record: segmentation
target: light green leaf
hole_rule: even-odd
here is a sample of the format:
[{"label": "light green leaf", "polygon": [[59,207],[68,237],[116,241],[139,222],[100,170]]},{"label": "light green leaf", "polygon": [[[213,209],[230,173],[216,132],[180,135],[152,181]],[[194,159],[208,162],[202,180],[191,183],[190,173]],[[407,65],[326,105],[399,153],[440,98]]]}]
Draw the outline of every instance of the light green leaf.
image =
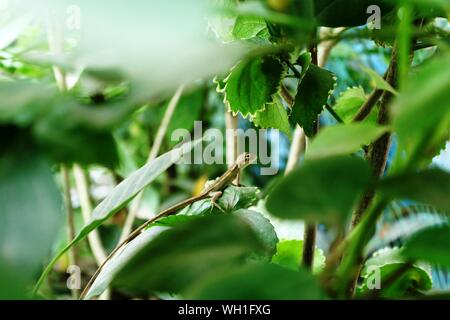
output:
[{"label": "light green leaf", "polygon": [[305,162],[303,166],[295,170],[280,182],[269,195],[266,205],[269,212],[278,217],[285,219],[300,219],[315,223],[342,224],[346,223],[351,214],[353,208],[360,196],[371,185],[371,174],[369,166],[364,160],[356,157],[337,157]]},{"label": "light green leaf", "polygon": [[387,132],[388,128],[368,123],[354,123],[356,124],[337,125],[324,128],[312,142],[309,147],[306,156],[307,159],[315,159],[324,158],[332,156],[347,155],[355,153],[363,147],[368,145]]},{"label": "light green leaf", "polygon": [[272,103],[274,99],[274,95],[278,92],[283,75],[285,71],[283,66],[279,61],[272,57],[258,57],[248,60],[241,61],[232,71],[225,81],[225,102],[231,111],[236,114],[239,112],[245,117],[250,115],[254,116],[260,111],[264,110],[267,103]]},{"label": "light green leaf", "polygon": [[403,200],[407,199],[416,201],[433,206],[450,214],[450,199],[449,195],[450,189],[450,173],[439,169],[429,169],[419,172],[389,177],[383,180],[379,183],[378,188],[385,196],[391,199]]},{"label": "light green leaf", "polygon": [[275,99],[275,102],[267,105],[265,110],[261,111],[257,113],[253,120],[256,126],[263,128],[272,128],[277,129],[289,136],[291,135],[291,129],[286,108],[284,107],[279,99]]},{"label": "light green leaf", "polygon": [[[348,89],[341,94],[339,98],[338,98],[334,107],[335,110],[345,123],[351,123],[367,99],[363,88],[359,87],[354,87]],[[372,112],[366,120],[366,122],[375,123],[377,118],[376,107]]]},{"label": "light green leaf", "polygon": [[[299,240],[290,240],[286,241],[282,241],[278,243],[276,256],[273,257],[272,262],[283,267],[296,271],[300,269],[303,251],[304,242]],[[314,255],[313,272],[316,274],[321,272],[325,265],[325,257],[323,251],[317,248],[316,247]]]},{"label": "light green leaf", "polygon": [[394,128],[398,136],[399,142],[399,150],[396,162],[396,166],[399,170],[409,164],[424,167],[428,165],[433,157],[438,154],[449,137],[450,127],[450,101],[449,97],[450,83],[450,79],[448,70],[450,70],[450,60],[448,55],[429,62],[418,69],[405,85],[404,90],[394,103],[391,116]]},{"label": "light green leaf", "polygon": [[296,271],[292,271],[275,265],[265,264],[252,264],[238,269],[223,269],[216,273],[206,278],[187,291],[184,296],[189,299],[200,300],[316,300],[325,299],[326,297],[317,280],[307,271],[303,269]]},{"label": "light green leaf", "polygon": [[450,228],[449,224],[444,226],[430,228],[422,231],[413,236],[405,245],[403,254],[407,259],[415,261],[424,261],[434,265],[445,267],[450,267],[450,256],[449,252],[450,244]]},{"label": "light green leaf", "polygon": [[238,217],[229,215],[212,215],[181,224],[169,230],[164,232],[148,243],[135,254],[120,271],[113,282],[118,287],[129,291],[143,293],[164,292],[179,292],[194,282],[198,281],[208,273],[223,267],[233,267],[241,264],[243,258],[253,253],[264,253],[264,247],[248,223]]},{"label": "light green leaf", "polygon": [[[56,235],[60,230],[64,221],[63,208],[60,192],[55,184],[50,163],[32,147],[17,140],[13,140],[11,148],[5,149],[5,145],[2,146],[2,155],[0,159],[0,281],[0,299],[20,299],[29,298],[29,289],[34,283],[36,274],[39,273],[46,258],[50,253],[55,240]],[[1,132],[2,136],[6,132]]]},{"label": "light green leaf", "polygon": [[292,115],[294,119],[304,130],[306,135],[310,137],[314,135],[318,120],[319,115],[321,114],[329,98],[333,92],[336,84],[336,77],[331,72],[311,64],[299,86],[298,91],[293,108]]},{"label": "light green leaf", "polygon": [[246,40],[251,39],[255,37],[268,38],[269,34],[267,27],[266,21],[262,18],[257,16],[239,16],[236,20],[233,30],[233,37],[238,40]]},{"label": "light green leaf", "polygon": [[[387,286],[386,282],[389,281],[390,277],[403,268],[405,268],[407,262],[402,256],[402,250],[396,249],[388,249],[375,253],[373,257],[367,261],[361,274],[364,282],[359,286],[357,295],[361,296],[373,293],[374,287],[379,284],[378,290],[381,290],[381,297],[391,299],[395,299],[423,291],[430,290],[432,286],[431,268],[427,265],[423,264],[417,264],[411,265],[408,269],[403,272],[401,276]],[[376,283],[376,277],[379,277],[379,283]]]},{"label": "light green leaf", "polygon": [[369,75],[372,80],[373,86],[377,89],[386,91],[390,92],[395,95],[399,94],[398,93],[386,80],[375,71],[374,70],[367,67],[362,67],[363,71],[367,73]]},{"label": "light green leaf", "polygon": [[64,248],[57,254],[47,267],[39,280],[35,288],[36,293],[43,281],[60,257],[70,249],[74,245],[85,238],[91,232],[97,228],[128,204],[133,198],[161,174],[191,151],[202,140],[197,140],[193,142],[188,143],[165,154],[153,161],[149,163],[131,175],[115,188],[93,211],[91,222],[84,226],[77,236]]}]

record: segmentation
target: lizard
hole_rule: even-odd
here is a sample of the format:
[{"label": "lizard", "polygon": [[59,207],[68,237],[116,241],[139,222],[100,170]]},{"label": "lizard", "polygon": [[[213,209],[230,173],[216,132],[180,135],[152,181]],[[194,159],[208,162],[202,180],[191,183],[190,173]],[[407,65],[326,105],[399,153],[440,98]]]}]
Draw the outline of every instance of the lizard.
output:
[{"label": "lizard", "polygon": [[233,165],[223,174],[217,179],[212,181],[206,185],[204,190],[198,195],[183,201],[165,210],[146,222],[134,231],[121,243],[117,246],[99,267],[86,286],[81,295],[80,299],[84,298],[87,292],[107,262],[121,249],[126,245],[135,239],[149,226],[162,218],[174,215],[183,209],[194,203],[205,199],[210,198],[213,205],[217,207],[216,200],[220,198],[223,192],[230,184],[234,184],[236,180],[238,185],[241,171],[253,163],[258,159],[255,155],[248,153],[242,153],[237,159],[234,165]]}]

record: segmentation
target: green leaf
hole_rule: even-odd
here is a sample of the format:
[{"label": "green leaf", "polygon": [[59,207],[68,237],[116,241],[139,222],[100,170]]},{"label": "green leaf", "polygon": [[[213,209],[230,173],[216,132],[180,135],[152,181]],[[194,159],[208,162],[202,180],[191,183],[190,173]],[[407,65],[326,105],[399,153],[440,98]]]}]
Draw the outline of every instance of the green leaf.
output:
[{"label": "green leaf", "polygon": [[449,224],[444,226],[430,228],[420,232],[413,236],[405,245],[403,255],[408,259],[414,261],[424,261],[434,265],[445,267],[450,267],[450,256],[448,251],[450,247],[450,228]]},{"label": "green leaf", "polygon": [[[345,123],[351,123],[367,99],[363,88],[359,87],[354,87],[348,89],[341,94],[339,98],[338,98],[334,107],[335,110]],[[376,123],[377,118],[376,107],[374,109],[366,120],[365,122]]]},{"label": "green leaf", "polygon": [[258,37],[265,39],[268,39],[269,33],[265,19],[257,16],[239,16],[236,20],[232,33],[234,38],[238,40],[246,40]]},{"label": "green leaf", "polygon": [[354,123],[356,124],[338,125],[324,128],[312,142],[309,147],[306,156],[307,159],[317,159],[335,156],[352,154],[360,150],[363,146],[367,146],[374,141],[387,132],[388,128],[379,126],[375,124],[365,123]]},{"label": "green leaf", "polygon": [[[0,82],[0,123],[7,124],[15,124],[19,126],[24,127],[31,125],[37,117],[47,112],[51,106],[51,102],[57,95],[56,88],[50,86],[23,80],[24,81],[10,82]],[[10,94],[13,92],[19,92],[22,94]]]},{"label": "green leaf", "polygon": [[431,205],[450,214],[450,199],[449,195],[450,187],[450,173],[439,169],[430,169],[419,172],[389,177],[383,180],[379,183],[378,188],[385,196],[391,199],[405,200],[405,199],[417,201],[426,204]]},{"label": "green leaf", "polygon": [[275,265],[265,264],[252,264],[238,269],[223,269],[205,279],[186,292],[185,297],[189,299],[200,300],[314,300],[325,299],[326,297],[316,279],[307,271],[303,269],[296,271],[292,271]]},{"label": "green leaf", "polygon": [[227,212],[236,211],[240,209],[246,209],[256,204],[258,200],[259,189],[256,187],[240,187],[232,185],[225,189],[222,195],[218,201],[218,205]]},{"label": "green leaf", "polygon": [[120,254],[113,256],[104,266],[84,298],[85,300],[89,300],[99,296],[110,286],[112,281],[117,274],[128,262],[132,257],[136,254],[146,245],[153,240],[163,232],[167,230],[167,227],[154,227],[148,230],[147,230],[131,242],[124,247]]},{"label": "green leaf", "polygon": [[298,91],[293,108],[292,115],[294,119],[304,130],[306,135],[310,137],[314,135],[319,116],[323,110],[330,96],[333,92],[336,84],[336,77],[330,72],[314,65],[310,65],[308,70],[299,86]]},{"label": "green leaf", "polygon": [[10,147],[2,146],[0,161],[0,281],[0,298],[5,299],[29,298],[29,288],[34,283],[36,274],[40,272],[42,265],[52,249],[55,240],[55,235],[59,232],[64,220],[63,209],[60,193],[54,181],[50,163],[33,147],[19,138],[12,141]]},{"label": "green leaf", "polygon": [[272,128],[277,129],[284,133],[288,136],[291,136],[291,129],[286,108],[283,105],[279,99],[275,99],[275,102],[267,105],[266,109],[257,113],[253,120],[254,124],[259,127],[267,129],[268,128]]},{"label": "green leaf", "polygon": [[225,102],[231,111],[236,114],[239,112],[245,117],[250,115],[254,116],[260,111],[265,110],[266,104],[274,102],[274,96],[279,90],[281,80],[285,71],[284,67],[279,61],[272,57],[259,57],[243,61],[234,67],[231,73],[225,80]]},{"label": "green leaf", "polygon": [[[296,240],[290,240],[284,241],[278,243],[276,255],[273,257],[272,261],[273,263],[292,270],[297,271],[301,268],[301,263],[303,251],[304,241]],[[316,274],[321,272],[325,265],[325,257],[323,251],[317,248],[315,250],[313,268],[313,273]]]},{"label": "green leaf", "polygon": [[371,173],[368,164],[362,159],[355,157],[338,157],[306,162],[303,166],[294,171],[281,181],[270,194],[267,201],[267,209],[275,216],[285,219],[301,219],[315,223],[343,224],[347,222],[353,207],[361,194],[371,185]]},{"label": "green leaf", "polygon": [[276,252],[276,248],[279,241],[273,225],[271,224],[270,220],[264,217],[261,213],[249,210],[242,209],[232,213],[236,216],[240,218],[244,221],[250,226],[257,236],[263,245],[265,249],[263,255],[259,255],[259,257],[268,257],[269,261]]},{"label": "green leaf", "polygon": [[381,290],[381,297],[391,299],[397,299],[401,297],[408,296],[415,294],[420,294],[421,291],[426,291],[432,288],[431,268],[427,265],[415,264],[409,267],[394,281],[387,286],[386,282],[394,275],[401,269],[406,267],[407,262],[402,256],[402,250],[396,249],[388,249],[376,253],[372,258],[367,261],[361,274],[363,281],[362,285],[358,289],[357,296],[369,295],[374,291],[373,287],[377,284],[375,280],[379,277],[379,290]]},{"label": "green leaf", "polygon": [[264,253],[264,247],[247,222],[235,216],[225,215],[213,215],[185,223],[164,232],[147,244],[133,257],[127,263],[119,272],[113,283],[118,287],[129,291],[145,293],[162,292],[179,292],[210,272],[219,268],[236,266],[242,263],[242,259],[252,253]]},{"label": "green leaf", "polygon": [[376,5],[379,6],[383,15],[388,13],[394,9],[394,6],[386,1],[380,0],[314,0],[316,17],[320,26],[337,28],[335,27],[352,27],[365,25],[370,16],[367,12],[367,8],[372,5]]},{"label": "green leaf", "polygon": [[366,72],[370,77],[372,79],[373,85],[376,89],[382,90],[390,92],[395,95],[399,94],[398,93],[386,80],[375,71],[372,69],[363,66],[362,68],[364,72]]},{"label": "green leaf", "polygon": [[202,140],[197,140],[191,143],[188,143],[165,154],[153,161],[149,163],[131,175],[115,188],[94,210],[92,214],[91,222],[85,225],[76,237],[64,248],[57,254],[44,271],[35,288],[36,293],[43,281],[60,257],[64,254],[74,245],[81,241],[91,232],[97,228],[128,204],[133,198],[161,174],[189,153]]},{"label": "green leaf", "polygon": [[398,136],[399,142],[399,150],[396,161],[396,166],[399,170],[407,165],[416,165],[423,167],[427,166],[449,138],[450,126],[450,101],[448,98],[448,94],[450,86],[450,78],[447,73],[450,67],[450,60],[448,55],[429,62],[419,68],[406,84],[404,90],[394,103],[392,107],[392,118],[393,126]]}]

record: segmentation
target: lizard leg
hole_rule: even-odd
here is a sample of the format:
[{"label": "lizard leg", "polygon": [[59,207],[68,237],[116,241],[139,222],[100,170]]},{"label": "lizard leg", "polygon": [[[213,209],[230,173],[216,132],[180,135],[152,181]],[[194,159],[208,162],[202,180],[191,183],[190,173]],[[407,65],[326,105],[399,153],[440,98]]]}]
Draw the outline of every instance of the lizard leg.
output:
[{"label": "lizard leg", "polygon": [[225,213],[225,210],[221,208],[219,204],[217,202],[219,198],[223,195],[223,192],[219,191],[217,192],[211,192],[210,194],[212,206],[212,210],[214,207],[216,208],[222,212]]}]

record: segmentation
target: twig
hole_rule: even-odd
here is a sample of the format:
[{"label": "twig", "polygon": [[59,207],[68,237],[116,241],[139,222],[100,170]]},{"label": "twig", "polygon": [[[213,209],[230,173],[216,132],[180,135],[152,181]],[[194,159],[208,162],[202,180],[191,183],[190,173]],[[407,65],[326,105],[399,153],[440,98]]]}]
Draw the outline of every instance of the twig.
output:
[{"label": "twig", "polygon": [[[68,232],[68,237],[69,241],[75,238],[76,234],[75,228],[74,215],[72,203],[71,198],[71,189],[70,176],[69,171],[65,165],[61,165],[61,173],[63,182],[64,198],[65,207],[67,212]],[[75,248],[71,248],[68,253],[69,265],[77,265],[77,254]],[[79,289],[71,288],[72,297],[75,299],[78,299],[79,293]]]},{"label": "twig", "polygon": [[[226,111],[226,157],[228,168],[230,168],[235,162],[238,156],[238,131],[237,133],[238,125],[238,117],[234,115],[230,112]],[[240,176],[238,176],[234,182],[235,186],[240,184]]]},{"label": "twig", "polygon": [[[169,103],[160,126],[157,133],[156,137],[151,149],[147,162],[150,162],[156,159],[160,152],[161,147],[167,132],[169,126],[182,95],[184,90],[184,86],[183,85],[179,87]],[[123,242],[129,235],[133,227],[134,222],[142,204],[143,198],[143,192],[141,192],[135,199],[130,209],[122,231],[119,243]]]},{"label": "twig", "polygon": [[[369,161],[372,166],[374,176],[378,179],[384,174],[386,166],[391,139],[391,134],[387,133],[372,144],[368,156]],[[388,107],[393,97],[392,93],[383,90],[381,97],[380,108],[378,116],[378,124],[383,125],[387,124],[389,121],[389,112]],[[357,226],[361,220],[363,214],[369,207],[372,202],[375,195],[374,191],[368,191],[364,196],[354,214],[352,223],[353,228]],[[390,65],[386,77],[386,81],[395,88],[397,85],[398,61],[398,48],[395,44],[392,54]]]}]

